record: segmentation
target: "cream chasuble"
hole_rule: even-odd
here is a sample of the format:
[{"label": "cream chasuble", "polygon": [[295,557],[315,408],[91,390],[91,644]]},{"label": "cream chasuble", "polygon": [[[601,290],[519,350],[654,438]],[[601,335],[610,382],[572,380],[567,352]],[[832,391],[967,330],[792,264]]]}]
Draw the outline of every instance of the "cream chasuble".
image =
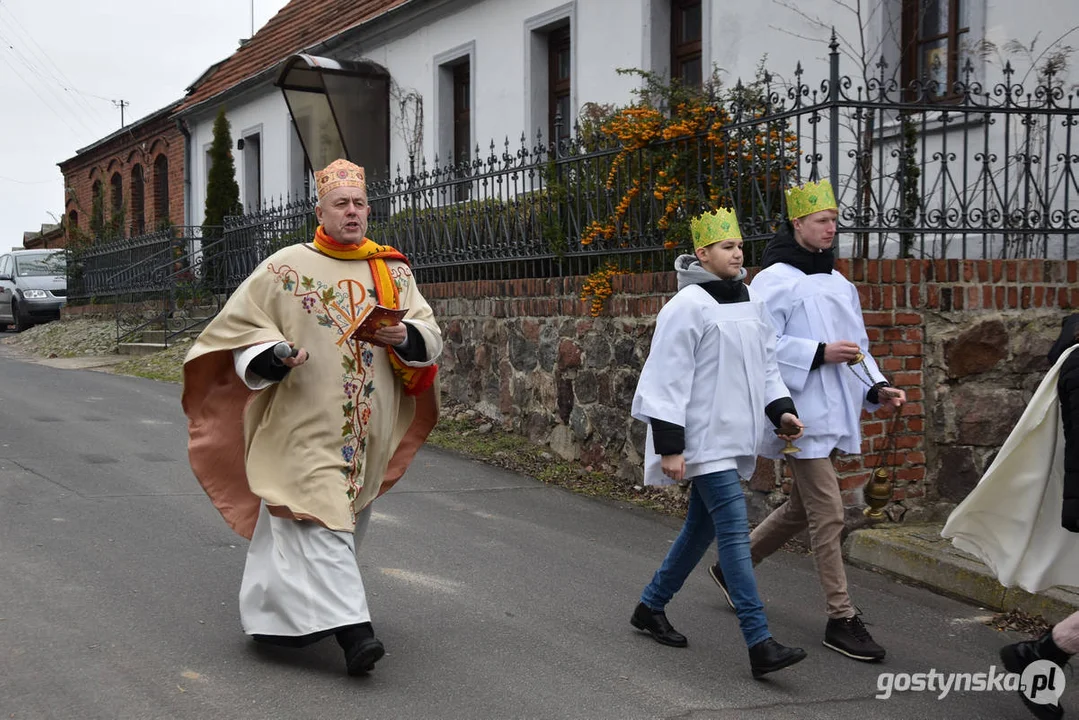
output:
[{"label": "cream chasuble", "polygon": [[[438,418],[438,382],[414,397],[407,395],[389,360],[389,350],[349,339],[363,313],[377,302],[372,271],[367,259],[336,259],[307,244],[290,246],[274,254],[247,278],[197,340],[185,359],[183,405],[189,420],[189,455],[195,475],[231,527],[242,536],[251,539],[262,500],[273,517],[312,520],[333,531],[353,531],[356,515],[400,477]],[[309,361],[291,371],[283,381],[256,392],[247,387],[234,370],[233,350],[284,339],[310,352]],[[406,263],[388,258],[385,262],[399,295],[399,307],[409,310],[404,321],[415,327],[425,340],[427,359],[403,364],[412,367],[430,367],[442,351],[441,332]]]},{"label": "cream chasuble", "polygon": [[989,567],[1005,587],[1018,587],[1035,594],[1055,585],[1079,586],[1079,535],[1062,528],[1064,485],[1064,440],[1060,404],[1056,387],[1060,369],[1069,355],[1079,351],[1079,346],[1073,346],[1063,353],[1042,381],[1013,430],[976,486],[952,512],[940,533],[959,549],[973,554]]}]

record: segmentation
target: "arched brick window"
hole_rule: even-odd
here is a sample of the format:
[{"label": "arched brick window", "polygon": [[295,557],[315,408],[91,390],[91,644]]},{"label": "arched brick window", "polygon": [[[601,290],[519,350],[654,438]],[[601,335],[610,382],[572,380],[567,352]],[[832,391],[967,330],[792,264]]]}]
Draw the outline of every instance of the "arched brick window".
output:
[{"label": "arched brick window", "polygon": [[91,208],[92,208],[90,224],[90,229],[95,238],[100,237],[104,229],[105,217],[104,204],[105,206],[103,182],[99,179],[94,181],[92,188]]},{"label": "arched brick window", "polygon": [[169,197],[168,160],[163,153],[156,157],[154,164],[154,207],[155,211],[154,220],[159,229],[170,221]]},{"label": "arched brick window", "polygon": [[111,190],[111,217],[114,221],[123,211],[123,182],[120,173],[117,172],[112,175],[110,180]]},{"label": "arched brick window", "polygon": [[131,173],[130,188],[131,216],[131,234],[137,236],[145,233],[144,173],[141,165],[137,164],[133,168]]},{"label": "arched brick window", "polygon": [[71,210],[68,214],[68,219],[67,228],[69,236],[74,231],[78,230],[78,214],[76,210]]}]

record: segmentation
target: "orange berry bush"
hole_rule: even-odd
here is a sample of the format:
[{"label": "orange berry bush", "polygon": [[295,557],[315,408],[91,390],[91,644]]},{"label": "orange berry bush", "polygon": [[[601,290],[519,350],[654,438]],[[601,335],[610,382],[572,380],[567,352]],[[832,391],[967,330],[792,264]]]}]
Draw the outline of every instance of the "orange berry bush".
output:
[{"label": "orange berry bush", "polygon": [[724,89],[715,75],[701,88],[689,88],[641,71],[619,71],[639,75],[645,83],[633,105],[619,108],[587,107],[581,135],[596,147],[605,142],[618,148],[607,168],[596,168],[591,188],[596,202],[589,203],[591,215],[582,226],[580,245],[615,249],[625,248],[632,238],[638,247],[646,237],[661,238],[665,249],[690,248],[689,220],[699,212],[721,206],[735,209],[743,221],[749,217],[772,220],[779,214],[781,189],[787,177],[796,170],[799,154],[797,136],[789,130],[785,121],[765,118],[770,116],[768,78],[762,68],[755,83]]}]

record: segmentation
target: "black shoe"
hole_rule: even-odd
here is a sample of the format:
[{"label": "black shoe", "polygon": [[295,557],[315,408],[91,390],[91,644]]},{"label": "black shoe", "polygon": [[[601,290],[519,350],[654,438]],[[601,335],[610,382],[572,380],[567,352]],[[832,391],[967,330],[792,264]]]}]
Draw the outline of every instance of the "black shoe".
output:
[{"label": "black shoe", "polygon": [[727,604],[732,611],[736,609],[728,590],[723,576],[720,564],[718,562],[709,567],[709,574],[720,589],[725,599]]},{"label": "black shoe", "polygon": [[[1026,667],[1037,660],[1048,660],[1063,668],[1071,656],[1059,648],[1051,638],[1051,629],[1037,639],[1004,646],[1000,651],[1000,657],[1005,667],[1009,672],[1022,674]],[[1019,696],[1031,713],[1040,720],[1058,720],[1063,717],[1063,708],[1058,704],[1035,704],[1021,690]]]},{"label": "black shoe", "polygon": [[383,644],[375,637],[370,623],[363,624],[343,629],[336,634],[336,639],[343,649],[345,657],[347,671],[348,675],[353,676],[365,674],[372,670],[376,662],[384,656],[385,652]]},{"label": "black shoe", "polygon": [[854,616],[849,618],[835,619],[829,619],[827,624],[825,638],[823,642],[825,646],[851,658],[867,662],[875,662],[883,660],[886,654],[886,650],[875,642],[859,617]]},{"label": "black shoe", "polygon": [[791,666],[805,659],[807,654],[803,649],[783,646],[771,637],[749,648],[749,654],[753,678],[759,678],[766,674]]},{"label": "black shoe", "polygon": [[688,643],[686,637],[675,630],[668,621],[663,611],[653,611],[643,603],[639,603],[632,616],[630,622],[636,629],[649,633],[659,643],[674,647],[686,647]]}]

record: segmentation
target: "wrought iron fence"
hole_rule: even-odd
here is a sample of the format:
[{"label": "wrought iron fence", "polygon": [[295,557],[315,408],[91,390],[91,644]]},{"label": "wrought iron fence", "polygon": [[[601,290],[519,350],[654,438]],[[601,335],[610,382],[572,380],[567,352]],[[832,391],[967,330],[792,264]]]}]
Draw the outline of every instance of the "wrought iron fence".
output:
[{"label": "wrought iron fence", "polygon": [[119,293],[154,293],[162,289],[166,278],[190,260],[201,245],[205,229],[199,226],[174,226],[153,233],[84,246],[68,246],[67,251],[67,282],[69,302],[73,304],[83,304],[95,302],[111,302]]},{"label": "wrought iron fence", "polygon": [[[553,146],[527,139],[476,150],[469,162],[427,165],[423,159],[416,171],[370,187],[373,238],[405,251],[422,281],[585,274],[608,260],[635,269],[669,268],[672,255],[688,248],[687,218],[702,210],[722,204],[737,209],[748,247],[747,264],[755,263],[765,242],[784,218],[784,186],[827,176],[834,186],[841,207],[838,252],[846,257],[1008,257],[1075,258],[1079,253],[1079,134],[1079,91],[1067,92],[1051,72],[1035,87],[1024,89],[1008,65],[1000,82],[983,89],[968,63],[963,80],[948,89],[929,81],[900,88],[879,62],[879,76],[861,84],[839,74],[838,45],[833,42],[829,78],[815,87],[807,83],[800,65],[789,84],[781,85],[765,74],[751,94],[739,87],[706,132],[678,134],[634,148],[612,134],[576,125],[572,138]],[[240,246],[270,247],[293,236],[310,237],[310,203],[300,203],[231,222]]]},{"label": "wrought iron fence", "polygon": [[[576,124],[569,138],[552,146],[539,137],[477,148],[467,162],[424,161],[389,180],[370,184],[371,237],[405,252],[422,282],[586,274],[607,263],[638,270],[669,269],[673,256],[688,249],[688,218],[719,204],[737,210],[747,243],[747,265],[756,264],[764,243],[784,219],[784,188],[791,183],[828,177],[841,204],[838,253],[857,257],[1014,257],[1075,258],[1079,253],[1079,91],[1069,90],[1050,72],[1025,89],[1008,65],[998,82],[984,89],[968,64],[963,81],[945,89],[929,81],[900,88],[881,61],[878,76],[861,83],[840,75],[838,45],[832,42],[828,79],[811,86],[800,65],[788,84],[764,74],[753,87],[741,87],[704,105],[711,114],[692,126],[666,122],[661,138],[637,145],[608,123]],[[227,220],[220,238],[204,246],[196,227],[90,249],[71,262],[73,298],[156,292],[195,281],[203,294],[228,295],[267,255],[288,244],[309,240],[315,231],[313,200],[299,200]],[[184,281],[176,267],[192,269]]]}]

